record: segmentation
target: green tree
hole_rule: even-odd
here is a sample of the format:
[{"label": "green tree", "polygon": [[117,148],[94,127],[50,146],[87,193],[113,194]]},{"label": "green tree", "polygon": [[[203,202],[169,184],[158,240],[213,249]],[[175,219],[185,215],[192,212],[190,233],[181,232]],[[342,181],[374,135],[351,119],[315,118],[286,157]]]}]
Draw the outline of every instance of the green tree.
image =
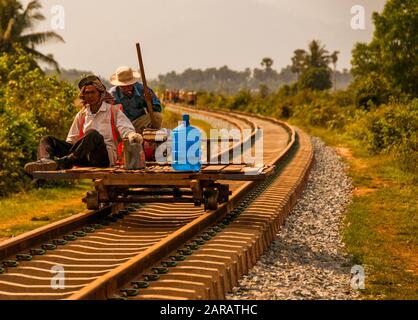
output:
[{"label": "green tree", "polygon": [[324,68],[312,67],[305,70],[302,74],[299,80],[299,86],[303,89],[322,90],[326,90],[332,87],[331,77],[331,73],[329,68]]},{"label": "green tree", "polygon": [[[302,49],[295,50],[292,60],[292,71],[299,74],[299,87],[306,89],[319,90],[325,90],[332,87],[331,76],[331,72],[328,65],[332,62],[332,59],[325,47],[320,41],[314,40],[309,43],[309,52]],[[335,56],[337,56],[338,52],[334,52]]]},{"label": "green tree", "polygon": [[364,43],[356,43],[352,52],[352,62],[351,60],[352,67],[351,72],[356,79],[362,78],[362,77],[366,76],[372,72],[378,72],[379,67],[378,63],[379,57],[379,53],[377,49],[375,44],[368,45]]},{"label": "green tree", "polygon": [[328,68],[328,66],[330,62],[328,52],[325,48],[326,47],[320,43],[322,42],[315,40],[313,40],[309,45],[309,51],[307,55],[306,54],[306,59],[305,63],[307,69],[311,67],[316,68]]},{"label": "green tree", "polygon": [[0,197],[17,190],[28,182],[23,171],[23,165],[29,160],[35,158],[37,149],[38,140],[43,131],[36,126],[30,114],[24,114],[22,115],[15,113],[11,110],[5,110],[0,115],[0,125],[2,129],[0,132],[0,160]]},{"label": "green tree", "polygon": [[351,90],[354,94],[356,106],[369,111],[372,106],[378,106],[389,101],[390,90],[389,85],[386,79],[382,77],[376,72],[372,71],[368,75],[363,77],[355,82],[351,85]]},{"label": "green tree", "polygon": [[274,61],[270,58],[266,57],[262,59],[261,66],[265,68],[266,71],[271,69],[273,64],[274,64]]},{"label": "green tree", "polygon": [[23,49],[25,53],[30,54],[34,60],[45,63],[52,66],[58,71],[59,69],[58,64],[54,59],[52,55],[46,55],[35,49],[36,46],[51,41],[64,42],[63,38],[53,31],[39,32],[30,32],[38,22],[45,20],[45,17],[38,11],[43,7],[38,0],[30,1],[25,9],[20,2],[16,0],[0,0],[0,51],[4,52],[13,53],[19,48]]},{"label": "green tree", "polygon": [[336,91],[337,87],[337,83],[336,78],[337,72],[336,67],[337,69],[338,56],[340,52],[338,51],[334,51],[329,57],[330,60],[333,65],[333,77],[334,87],[334,91]]},{"label": "green tree", "polygon": [[31,114],[31,118],[39,128],[44,128],[47,133],[61,138],[65,138],[75,115],[77,110],[73,103],[77,95],[77,91],[75,87],[64,81],[60,81],[55,77],[48,77],[43,74],[39,68],[32,69],[30,58],[20,51],[15,54],[4,54],[0,55],[0,104],[2,107],[20,115]]},{"label": "green tree", "polygon": [[260,84],[259,89],[258,88],[259,95],[261,99],[266,99],[268,97],[269,93],[269,88],[264,84]]},{"label": "green tree", "polygon": [[23,170],[24,164],[35,159],[39,140],[42,135],[52,135],[62,139],[66,137],[78,109],[73,103],[77,95],[77,91],[75,87],[64,81],[59,81],[55,76],[51,77],[45,76],[39,68],[33,68],[31,58],[24,54],[23,49],[17,49],[16,54],[0,53],[0,168],[0,196],[28,187],[29,183]]},{"label": "green tree", "polygon": [[291,71],[296,74],[299,80],[300,75],[303,71],[305,69],[305,65],[307,60],[307,53],[305,50],[301,49],[298,49],[294,51],[294,57],[293,55],[292,60]]},{"label": "green tree", "polygon": [[389,0],[386,4],[381,14],[373,13],[373,19],[375,26],[375,30],[372,41],[368,44],[361,43],[356,45],[353,51],[353,57],[352,61],[353,69],[353,74],[357,81],[366,76],[371,72],[377,72],[380,76],[385,78],[394,92],[399,91],[406,93],[414,97],[418,97],[418,2],[415,0]]}]

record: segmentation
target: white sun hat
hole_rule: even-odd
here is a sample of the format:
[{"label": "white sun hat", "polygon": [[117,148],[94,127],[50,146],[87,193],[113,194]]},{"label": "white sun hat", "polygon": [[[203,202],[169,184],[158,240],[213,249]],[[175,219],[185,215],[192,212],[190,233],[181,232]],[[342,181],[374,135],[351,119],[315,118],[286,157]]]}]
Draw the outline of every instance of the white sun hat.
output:
[{"label": "white sun hat", "polygon": [[115,86],[125,86],[132,85],[139,81],[141,79],[140,72],[136,71],[129,67],[119,67],[116,71],[110,78],[110,83]]}]

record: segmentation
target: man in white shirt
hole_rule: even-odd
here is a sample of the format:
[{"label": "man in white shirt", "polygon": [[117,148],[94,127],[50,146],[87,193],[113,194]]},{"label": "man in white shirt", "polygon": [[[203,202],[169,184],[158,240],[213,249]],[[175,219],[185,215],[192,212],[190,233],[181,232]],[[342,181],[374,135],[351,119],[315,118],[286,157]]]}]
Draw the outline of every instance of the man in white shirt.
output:
[{"label": "man in white shirt", "polygon": [[131,142],[142,143],[142,136],[136,132],[131,122],[119,108],[107,102],[112,100],[99,78],[95,76],[90,76],[81,80],[79,84],[80,94],[79,96],[80,104],[84,107],[76,116],[70,130],[66,141],[62,141],[54,137],[42,137],[38,151],[38,161],[29,163],[25,167],[25,171],[30,174],[36,171],[49,171],[69,169],[74,166],[85,167],[105,167],[114,166],[121,157],[119,146],[123,139],[127,139]]}]

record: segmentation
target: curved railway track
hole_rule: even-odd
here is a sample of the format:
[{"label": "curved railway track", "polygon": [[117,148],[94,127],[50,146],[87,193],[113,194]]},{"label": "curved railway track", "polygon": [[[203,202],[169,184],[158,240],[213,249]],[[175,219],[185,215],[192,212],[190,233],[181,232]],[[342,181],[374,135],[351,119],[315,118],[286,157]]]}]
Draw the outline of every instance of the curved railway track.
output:
[{"label": "curved railway track", "polygon": [[[248,128],[255,134],[257,127],[264,130],[264,163],[277,165],[276,174],[263,182],[229,182],[233,194],[231,200],[215,211],[207,212],[190,204],[135,204],[126,208],[108,207],[96,212],[85,212],[3,243],[0,247],[0,260],[5,262],[6,268],[0,276],[0,299],[101,299],[127,297],[134,299],[223,299],[225,292],[231,290],[241,276],[250,268],[273,239],[303,188],[313,157],[312,148],[309,138],[303,133],[273,119],[218,111],[192,110],[185,108],[190,112],[228,122],[231,126],[242,130]],[[25,261],[26,255],[33,248],[42,248],[31,252],[33,256],[32,261]],[[18,267],[13,267],[13,260],[20,258]],[[239,147],[243,140],[231,147]]]}]

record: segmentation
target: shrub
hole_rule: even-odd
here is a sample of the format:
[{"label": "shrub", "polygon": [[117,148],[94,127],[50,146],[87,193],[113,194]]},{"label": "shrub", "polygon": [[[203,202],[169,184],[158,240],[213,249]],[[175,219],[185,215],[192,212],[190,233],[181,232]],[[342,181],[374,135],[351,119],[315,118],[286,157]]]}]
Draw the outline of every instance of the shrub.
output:
[{"label": "shrub", "polygon": [[0,103],[7,109],[9,109],[16,113],[22,114],[31,113],[34,121],[38,126],[47,130],[48,134],[56,136],[62,139],[66,137],[69,128],[77,111],[73,103],[77,95],[77,91],[73,86],[66,82],[57,80],[56,77],[48,77],[43,74],[41,70],[37,68],[33,69],[29,58],[23,55],[15,56],[5,54],[0,57],[0,81],[3,88],[0,97]]},{"label": "shrub", "polygon": [[346,90],[347,91],[340,90],[338,91],[337,91],[332,95],[332,99],[334,103],[338,106],[343,107],[350,107],[354,105],[355,103],[355,98],[352,91]]},{"label": "shrub", "polygon": [[197,96],[197,105],[201,107],[210,107],[215,109],[222,108],[226,108],[227,106],[227,100],[222,94],[216,95],[212,93],[203,92],[199,92]]},{"label": "shrub", "polygon": [[371,73],[354,83],[350,88],[354,93],[356,106],[365,110],[370,110],[373,106],[377,106],[382,104],[388,102],[390,94],[389,86],[386,80],[373,71]]},{"label": "shrub", "polygon": [[349,118],[347,110],[337,106],[333,103],[329,101],[324,100],[302,105],[295,108],[293,116],[294,117],[307,124],[313,126],[323,127],[332,129],[343,128]]},{"label": "shrub", "polygon": [[418,99],[415,99],[407,104],[396,102],[392,102],[374,109],[367,113],[363,113],[359,118],[355,126],[350,129],[351,133],[357,138],[365,141],[369,150],[373,153],[377,154],[382,153],[389,154],[393,154],[402,168],[417,174],[418,170],[417,166],[418,162]]},{"label": "shrub", "polygon": [[305,70],[301,75],[299,80],[299,84],[300,88],[304,89],[321,90],[326,90],[332,88],[331,75],[331,71],[327,68],[321,68],[313,67]]},{"label": "shrub", "polygon": [[23,171],[24,164],[36,159],[37,147],[41,135],[48,134],[64,139],[78,109],[73,104],[77,90],[67,82],[60,81],[53,77],[46,77],[40,69],[36,68],[27,56],[20,54],[13,55],[2,53],[0,57],[0,157],[0,197],[25,187],[27,181]]},{"label": "shrub", "polygon": [[228,104],[228,108],[232,110],[238,109],[243,109],[248,106],[252,104],[251,103],[253,99],[251,93],[247,90],[242,90],[236,95],[232,97],[230,102]]},{"label": "shrub", "polygon": [[27,160],[34,159],[36,155],[39,136],[43,133],[43,130],[37,127],[29,114],[25,114],[21,115],[7,112],[3,112],[0,116],[0,124],[1,128],[0,133],[0,196],[3,196],[18,189],[23,186],[26,180],[23,167]]}]

